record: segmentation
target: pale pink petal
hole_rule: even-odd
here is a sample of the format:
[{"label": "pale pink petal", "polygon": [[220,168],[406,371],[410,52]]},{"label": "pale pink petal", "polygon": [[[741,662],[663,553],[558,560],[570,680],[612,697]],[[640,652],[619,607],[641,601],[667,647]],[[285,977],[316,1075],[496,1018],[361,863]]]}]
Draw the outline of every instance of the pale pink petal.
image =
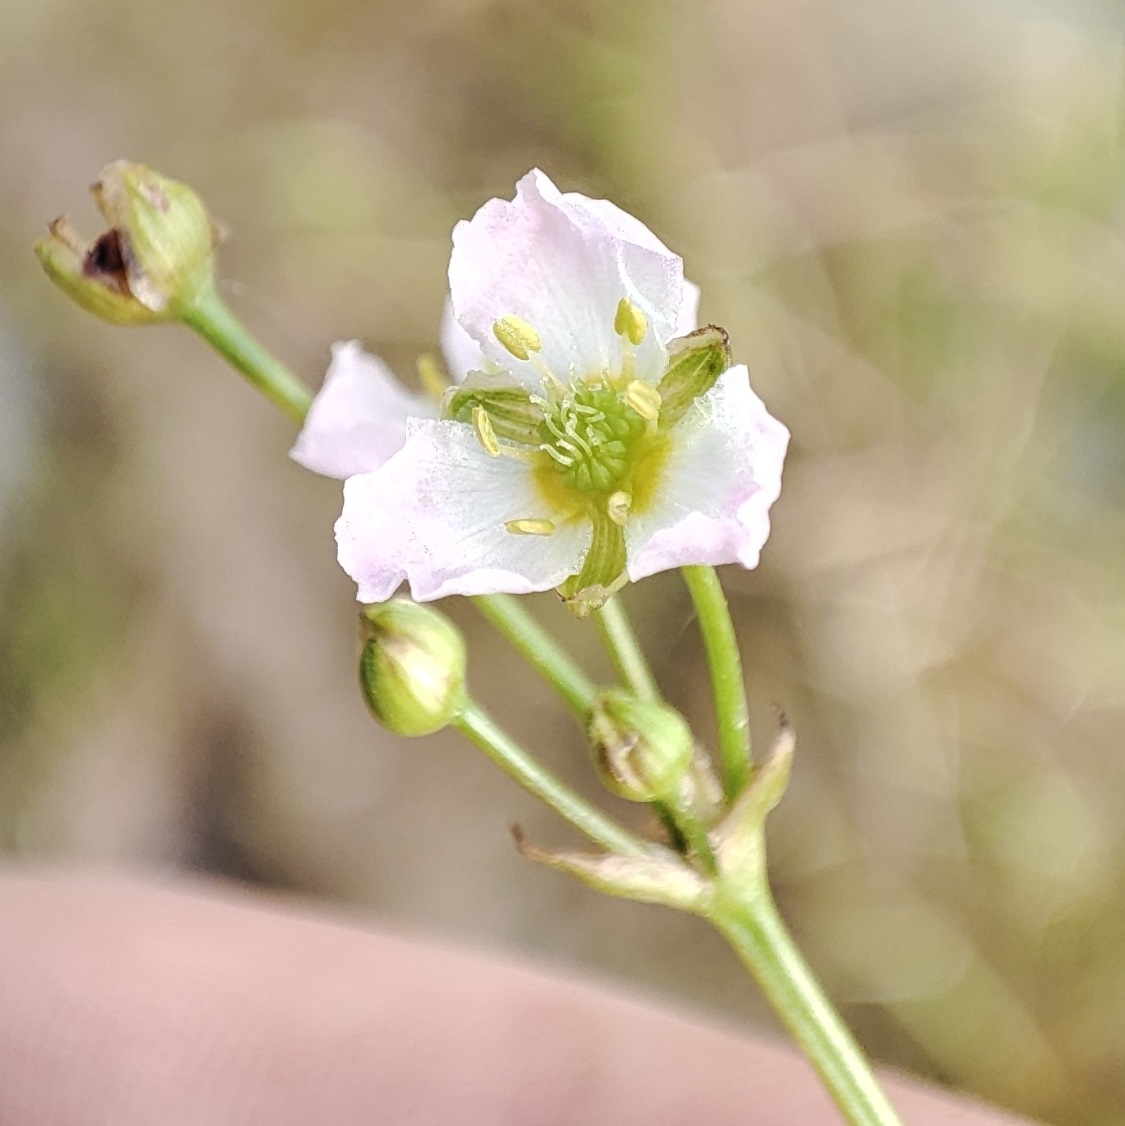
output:
[{"label": "pale pink petal", "polygon": [[693,564],[719,564],[737,562],[750,569],[756,565],[770,529],[768,511],[780,492],[782,466],[790,435],[785,426],[772,417],[750,387],[747,369],[742,364],[728,370],[680,421],[670,435],[671,448],[652,507],[632,515],[626,527],[629,578],[635,581],[662,570]]},{"label": "pale pink petal", "polygon": [[701,292],[699,286],[686,279],[683,283],[684,290],[683,297],[683,302],[675,329],[674,335],[678,337],[689,333],[699,327],[698,314]]},{"label": "pale pink petal", "polygon": [[481,447],[471,427],[452,421],[412,420],[403,449],[375,473],[349,481],[345,487],[345,506],[337,528],[340,564],[358,582],[360,601],[381,601],[389,596],[405,576],[409,581],[412,596],[422,602],[454,594],[519,593],[551,589],[579,569],[591,535],[588,522],[559,526],[551,536],[516,535],[505,530],[507,521],[551,517],[534,485],[527,462],[514,458],[489,456]]},{"label": "pale pink petal", "polygon": [[400,449],[405,438],[407,419],[411,417],[435,417],[438,409],[428,399],[405,390],[382,360],[365,352],[357,341],[334,344],[332,358],[322,386],[314,400],[301,431],[289,454],[292,459],[314,472],[341,479],[375,470]]},{"label": "pale pink petal", "polygon": [[[541,387],[544,367],[562,381],[620,370],[625,345],[613,328],[618,301],[625,296],[643,313],[649,329],[635,354],[636,375],[655,382],[664,368],[664,343],[677,334],[684,298],[682,263],[638,221],[606,201],[589,199],[574,192],[563,196],[543,173],[535,169],[518,182],[514,201],[490,200],[474,216],[455,227],[449,274],[451,296],[457,320],[488,356],[532,390]],[[492,325],[508,314],[520,318],[537,331],[543,348],[526,362],[514,358],[496,340]]]},{"label": "pale pink petal", "polygon": [[485,358],[478,344],[465,330],[456,319],[453,309],[452,301],[447,297],[444,305],[439,328],[439,340],[443,357],[450,377],[456,383],[461,383],[471,371],[480,371],[492,366]]},{"label": "pale pink petal", "polygon": [[405,563],[415,549],[411,525],[406,518],[406,507],[387,492],[385,471],[394,461],[393,456],[379,470],[354,476],[345,481],[343,510],[335,526],[339,564],[357,584],[357,600],[363,603],[382,602],[391,597],[406,577]]}]

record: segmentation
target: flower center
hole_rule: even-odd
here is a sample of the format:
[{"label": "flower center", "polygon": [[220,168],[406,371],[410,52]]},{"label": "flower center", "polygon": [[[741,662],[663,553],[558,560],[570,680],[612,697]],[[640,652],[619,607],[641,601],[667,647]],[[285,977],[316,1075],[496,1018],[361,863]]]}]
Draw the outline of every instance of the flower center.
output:
[{"label": "flower center", "polygon": [[625,482],[636,459],[639,441],[646,429],[646,419],[625,400],[622,392],[603,383],[587,384],[577,383],[557,402],[546,404],[544,421],[540,425],[541,449],[549,455],[563,485],[584,494],[608,494]]}]

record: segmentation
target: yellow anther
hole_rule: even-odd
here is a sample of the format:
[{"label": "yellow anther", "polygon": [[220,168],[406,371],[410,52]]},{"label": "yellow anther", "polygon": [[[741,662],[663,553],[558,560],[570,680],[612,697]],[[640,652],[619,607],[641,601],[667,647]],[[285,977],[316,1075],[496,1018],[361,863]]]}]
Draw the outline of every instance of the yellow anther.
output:
[{"label": "yellow anther", "polygon": [[648,422],[654,422],[658,418],[662,402],[661,394],[655,387],[640,380],[633,380],[626,387],[624,393],[625,402],[639,415]]},{"label": "yellow anther", "polygon": [[645,336],[647,329],[647,321],[643,313],[626,298],[622,296],[617,307],[614,323],[614,330],[619,335],[627,337],[634,346],[639,345]]},{"label": "yellow anther", "polygon": [[519,535],[551,536],[556,528],[551,520],[530,518],[509,521],[505,522],[505,528],[509,533]]},{"label": "yellow anther", "polygon": [[606,506],[607,515],[617,525],[624,526],[627,522],[632,500],[631,494],[623,491],[614,492],[608,499]]},{"label": "yellow anther", "polygon": [[483,407],[475,406],[472,411],[472,423],[474,431],[480,443],[489,455],[494,457],[499,456],[501,449],[493,428],[491,420]]},{"label": "yellow anther", "polygon": [[528,360],[531,354],[541,351],[541,341],[536,331],[523,320],[513,315],[506,315],[494,323],[493,328],[494,334],[503,347],[517,359]]},{"label": "yellow anther", "polygon": [[417,358],[416,368],[423,391],[430,399],[440,403],[450,383],[437,360],[432,354],[424,353]]}]

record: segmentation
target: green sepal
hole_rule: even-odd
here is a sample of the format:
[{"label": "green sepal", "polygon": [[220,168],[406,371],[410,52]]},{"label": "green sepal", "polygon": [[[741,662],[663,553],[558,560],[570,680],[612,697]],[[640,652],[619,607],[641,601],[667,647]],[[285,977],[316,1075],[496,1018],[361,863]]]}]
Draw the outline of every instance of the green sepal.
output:
[{"label": "green sepal", "polygon": [[681,419],[697,398],[709,391],[722,373],[731,365],[731,353],[728,335],[724,329],[711,324],[672,341],[668,345],[669,358],[667,367],[657,386],[661,399],[659,422],[661,430],[667,430]]},{"label": "green sepal", "polygon": [[626,582],[626,550],[624,528],[615,522],[604,512],[596,512],[591,516],[592,532],[591,543],[579,572],[564,582],[558,589],[568,607],[576,617],[581,618],[602,607]]},{"label": "green sepal", "polygon": [[499,438],[535,447],[540,444],[540,428],[544,419],[544,412],[525,389],[511,382],[506,376],[472,371],[461,384],[448,388],[443,403],[443,417],[472,424],[473,409],[480,407],[486,412],[495,435]]},{"label": "green sepal", "polygon": [[140,303],[154,312],[177,313],[191,306],[200,292],[213,283],[213,251],[219,235],[198,194],[186,185],[164,176],[141,164],[120,160],[106,166],[92,190],[97,208],[119,234],[131,291]]},{"label": "green sepal", "polygon": [[50,237],[37,241],[33,249],[50,280],[68,297],[87,312],[113,325],[130,326],[166,323],[175,318],[166,313],[155,313],[140,303],[130,291],[116,231],[108,231],[92,244],[85,244],[61,217],[50,225]]}]

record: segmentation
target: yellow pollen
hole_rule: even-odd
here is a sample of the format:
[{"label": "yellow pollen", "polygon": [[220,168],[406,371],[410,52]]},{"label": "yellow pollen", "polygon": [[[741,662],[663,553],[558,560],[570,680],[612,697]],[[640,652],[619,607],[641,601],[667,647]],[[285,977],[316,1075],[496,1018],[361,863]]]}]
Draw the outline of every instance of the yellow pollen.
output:
[{"label": "yellow pollen", "polygon": [[517,359],[528,361],[531,354],[541,351],[541,341],[536,331],[523,320],[513,315],[506,315],[493,324],[493,333],[504,348]]},{"label": "yellow pollen", "polygon": [[619,491],[612,494],[607,500],[606,511],[610,519],[619,526],[623,526],[627,523],[629,511],[632,504],[632,498],[630,494],[624,491]]},{"label": "yellow pollen", "polygon": [[551,520],[530,518],[507,521],[504,526],[509,533],[519,535],[551,536],[556,528]]},{"label": "yellow pollen", "polygon": [[499,456],[501,449],[497,439],[490,419],[484,408],[480,406],[475,406],[472,411],[472,425],[479,442],[489,455],[493,457]]},{"label": "yellow pollen", "polygon": [[438,362],[433,355],[426,353],[419,356],[416,362],[416,368],[424,393],[431,399],[440,403],[449,385],[449,381],[445,376]]},{"label": "yellow pollen", "polygon": [[614,329],[617,334],[626,337],[634,346],[638,346],[645,336],[647,329],[647,321],[643,313],[626,298],[622,296],[617,307],[614,323]]},{"label": "yellow pollen", "polygon": [[662,400],[660,393],[656,388],[640,380],[632,380],[625,389],[624,397],[626,402],[634,411],[648,422],[655,422],[658,418]]}]

